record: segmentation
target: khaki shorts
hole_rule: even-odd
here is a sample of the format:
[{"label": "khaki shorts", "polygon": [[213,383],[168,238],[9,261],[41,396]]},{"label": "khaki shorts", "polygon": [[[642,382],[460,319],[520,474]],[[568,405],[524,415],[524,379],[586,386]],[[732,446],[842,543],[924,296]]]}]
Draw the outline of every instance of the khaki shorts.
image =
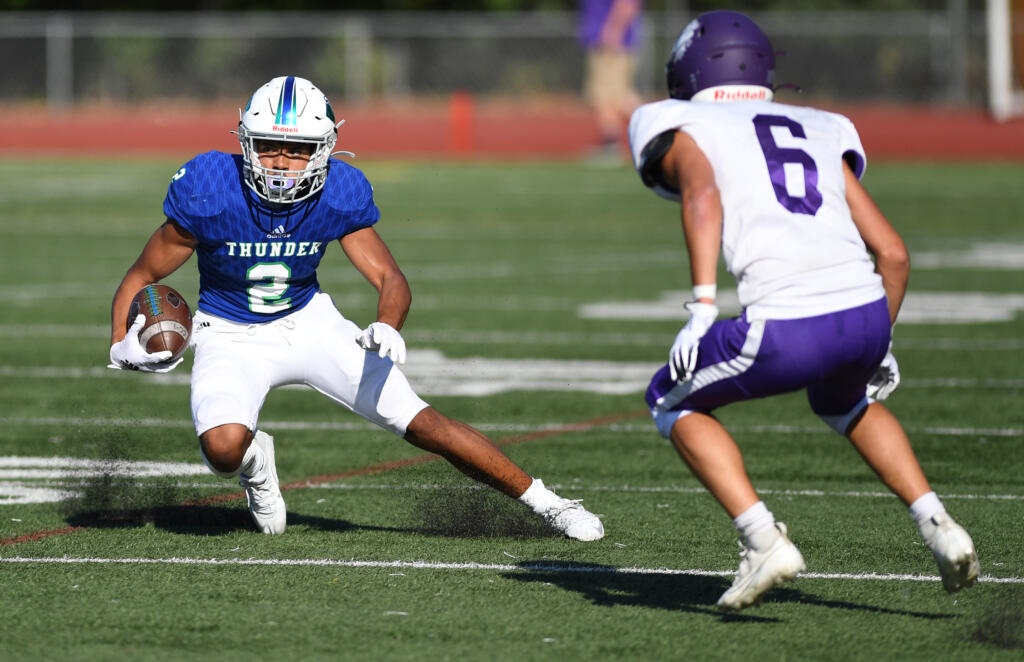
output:
[{"label": "khaki shorts", "polygon": [[237,323],[199,311],[194,315],[192,340],[195,356],[191,378],[191,409],[197,435],[220,425],[237,422],[255,431],[264,400],[271,389],[286,385],[305,384],[342,406],[403,437],[409,423],[427,404],[415,394],[403,373],[387,358],[380,358],[376,352],[363,350],[354,340],[361,330],[339,313],[329,295],[320,292],[303,308],[279,320],[260,324]]},{"label": "khaki shorts", "polygon": [[601,49],[587,51],[586,72],[584,86],[584,96],[591,103],[597,105],[619,102],[634,95],[634,77],[636,62],[634,55],[627,51],[613,51]]}]

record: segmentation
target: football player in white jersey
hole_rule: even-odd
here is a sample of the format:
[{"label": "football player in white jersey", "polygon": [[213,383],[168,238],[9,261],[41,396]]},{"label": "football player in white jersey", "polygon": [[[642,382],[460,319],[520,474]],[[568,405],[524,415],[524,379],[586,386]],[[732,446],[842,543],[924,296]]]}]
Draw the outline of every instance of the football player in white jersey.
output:
[{"label": "football player in white jersey", "polygon": [[[200,274],[198,308],[193,321],[192,414],[203,460],[217,475],[239,478],[257,527],[265,533],[284,533],[287,509],[278,484],[273,438],[257,428],[260,409],[269,390],[288,384],[306,384],[339,404],[421,448],[440,455],[467,474],[524,503],[557,530],[576,540],[597,540],[604,534],[600,519],[575,501],[562,498],[528,475],[476,429],[442,415],[417,396],[396,364],[404,363],[407,348],[400,332],[411,302],[410,286],[373,226],[381,218],[369,183],[361,171],[331,156],[339,124],[325,95],[308,80],[282,75],[255,91],[238,123],[241,155],[212,151],[194,157],[173,176],[164,205],[165,222],[157,229],[120,284],[112,303],[111,367],[159,372],[174,369],[167,351],[148,355],[137,337],[143,316],[126,332],[125,323],[131,299],[138,290],[171,274],[195,253]],[[321,291],[315,274],[325,250],[336,241],[348,259],[379,293],[376,320],[362,330],[338,311],[329,295]]]},{"label": "football player in white jersey", "polygon": [[[644,184],[663,197],[679,202],[693,285],[693,300],[686,305],[691,316],[674,341],[667,364],[653,376],[646,398],[659,432],[670,439],[687,465],[733,518],[741,539],[741,562],[733,583],[717,602],[721,610],[738,610],[758,602],[766,590],[790,580],[806,569],[803,556],[753,489],[739,447],[711,412],[728,403],[804,389],[813,412],[850,441],[883,482],[905,503],[938,565],[945,589],[952,593],[975,582],[980,567],[971,537],[948,514],[927,481],[900,423],[881,403],[899,383],[898,367],[891,353],[891,331],[907,286],[909,259],[904,243],[859,182],[867,161],[854,125],[841,115],[773,102],[774,51],[764,32],[743,13],[714,10],[696,17],[680,34],[666,67],[670,99],[641,106],[632,115],[629,132],[633,159]],[[719,253],[736,282],[743,312],[737,319],[719,319],[715,304]]]}]

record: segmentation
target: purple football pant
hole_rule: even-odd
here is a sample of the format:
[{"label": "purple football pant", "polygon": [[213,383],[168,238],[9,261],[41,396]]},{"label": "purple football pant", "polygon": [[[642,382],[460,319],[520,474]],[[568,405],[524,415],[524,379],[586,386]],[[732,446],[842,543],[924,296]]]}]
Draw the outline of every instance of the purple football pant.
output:
[{"label": "purple football pant", "polygon": [[869,403],[865,393],[867,383],[886,354],[891,339],[891,328],[886,298],[869,304],[814,317],[796,319],[747,321],[745,312],[741,317],[717,321],[700,341],[697,368],[689,380],[676,382],[671,379],[667,363],[654,374],[645,397],[659,431],[667,439],[676,419],[693,412],[707,413],[730,403],[785,393],[805,388],[811,409],[841,435]]}]

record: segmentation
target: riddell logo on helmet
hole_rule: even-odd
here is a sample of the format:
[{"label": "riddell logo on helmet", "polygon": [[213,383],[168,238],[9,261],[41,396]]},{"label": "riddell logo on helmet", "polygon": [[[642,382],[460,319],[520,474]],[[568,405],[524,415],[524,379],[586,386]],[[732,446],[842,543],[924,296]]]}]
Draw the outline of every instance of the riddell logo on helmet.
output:
[{"label": "riddell logo on helmet", "polygon": [[757,89],[741,89],[737,90],[733,89],[720,89],[714,90],[713,101],[761,100],[767,99],[767,88],[759,88]]},{"label": "riddell logo on helmet", "polygon": [[765,86],[749,84],[731,84],[729,85],[713,86],[702,89],[692,96],[692,101],[706,102],[766,101],[772,101],[773,93],[771,89]]},{"label": "riddell logo on helmet", "polygon": [[274,124],[272,130],[277,132],[292,133],[298,133],[299,129],[296,127],[291,127],[279,125]]}]

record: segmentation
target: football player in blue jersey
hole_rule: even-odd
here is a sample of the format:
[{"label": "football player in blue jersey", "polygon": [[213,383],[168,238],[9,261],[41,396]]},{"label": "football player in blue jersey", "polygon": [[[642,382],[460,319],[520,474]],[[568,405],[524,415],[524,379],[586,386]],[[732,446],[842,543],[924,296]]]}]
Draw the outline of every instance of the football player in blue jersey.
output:
[{"label": "football player in blue jersey", "polygon": [[[845,436],[890,489],[905,503],[938,565],[944,586],[951,593],[974,583],[981,569],[970,535],[950,517],[931,488],[898,421],[881,402],[899,385],[899,372],[891,351],[891,331],[906,289],[910,263],[904,243],[859,182],[867,161],[858,134],[848,118],[804,106],[783,105],[773,101],[774,49],[763,31],[744,14],[722,10],[703,13],[684,28],[666,66],[669,99],[642,106],[632,114],[629,133],[634,162],[645,186],[679,204],[694,286],[688,323],[678,333],[665,366],[654,375],[645,397],[660,434],[671,440],[688,466],[731,516],[741,537],[742,559],[732,585],[717,602],[722,610],[737,610],[758,602],[766,590],[790,580],[806,568],[802,555],[756,493],[747,474],[739,447],[712,412],[729,403],[805,389],[811,409],[837,432]],[[717,321],[716,281],[719,254],[737,282],[742,316]]]},{"label": "football player in blue jersey", "polygon": [[[518,499],[564,535],[579,540],[598,540],[604,534],[600,520],[575,501],[560,497],[526,473],[476,429],[441,414],[417,396],[396,364],[405,362],[406,348],[401,332],[412,298],[406,279],[374,227],[380,217],[371,186],[360,170],[332,157],[340,125],[325,95],[307,79],[290,76],[275,78],[254,92],[237,126],[241,155],[211,151],[194,157],[173,176],[164,204],[165,221],[153,234],[115,292],[112,305],[111,367],[158,372],[174,369],[166,353],[146,354],[136,335],[144,319],[141,315],[126,333],[124,324],[133,295],[144,286],[162,280],[197,253],[200,284],[191,342],[195,355],[191,379],[191,411],[203,459],[215,474],[239,478],[258,529],[265,533],[281,534],[286,528],[286,509],[277,478],[273,438],[257,428],[259,412],[270,389],[290,384],[304,384],[418,447],[440,455],[464,473]],[[363,330],[340,314],[329,295],[320,290],[316,270],[328,245],[337,240],[348,259],[378,292],[377,318]]]}]

